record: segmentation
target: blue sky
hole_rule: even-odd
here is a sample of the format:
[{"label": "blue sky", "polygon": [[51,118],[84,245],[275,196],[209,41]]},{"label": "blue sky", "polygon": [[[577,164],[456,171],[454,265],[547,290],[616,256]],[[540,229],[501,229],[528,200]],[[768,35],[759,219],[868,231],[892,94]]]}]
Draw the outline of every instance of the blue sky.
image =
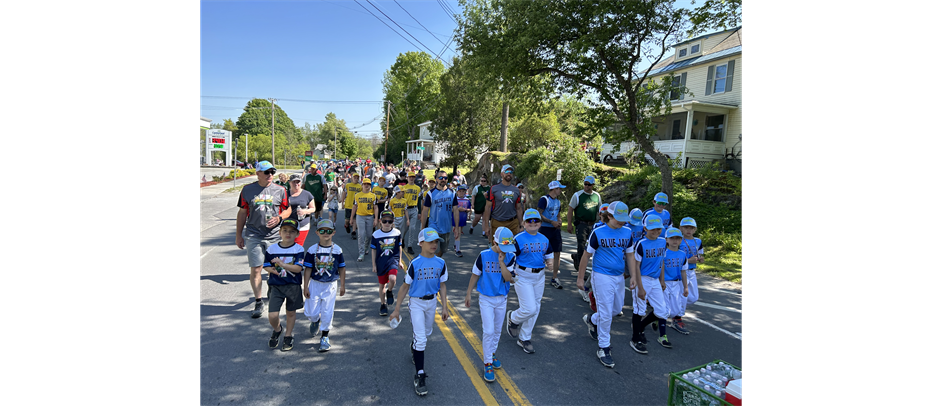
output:
[{"label": "blue sky", "polygon": [[[200,12],[200,115],[219,123],[228,118],[236,120],[250,97],[337,101],[373,101],[377,103],[322,103],[277,101],[297,126],[322,122],[326,114],[333,112],[351,127],[364,126],[354,130],[361,134],[381,134],[380,121],[365,124],[383,113],[381,79],[400,53],[420,51],[353,1],[326,1],[249,2],[241,1],[202,1]],[[456,25],[438,1],[398,0],[399,5],[392,1],[369,0],[425,45],[438,52],[449,39]],[[365,0],[357,1],[421,48],[418,42],[403,32]],[[453,42],[441,57],[448,61],[456,47]],[[460,13],[458,1],[444,1],[448,6]],[[426,31],[399,6],[403,7],[435,36]],[[212,98],[204,96],[245,97],[237,99]]]}]

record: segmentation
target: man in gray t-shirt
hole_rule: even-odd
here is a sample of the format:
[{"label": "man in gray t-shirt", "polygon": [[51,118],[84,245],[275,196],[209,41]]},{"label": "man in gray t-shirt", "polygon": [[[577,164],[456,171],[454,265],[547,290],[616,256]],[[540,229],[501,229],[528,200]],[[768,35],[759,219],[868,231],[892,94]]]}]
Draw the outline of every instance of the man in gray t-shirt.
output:
[{"label": "man in gray t-shirt", "polygon": [[508,164],[501,168],[501,183],[490,187],[484,211],[484,221],[485,235],[491,238],[493,231],[500,227],[506,227],[516,234],[523,230],[523,206],[521,202],[521,192],[513,183],[513,167]]}]

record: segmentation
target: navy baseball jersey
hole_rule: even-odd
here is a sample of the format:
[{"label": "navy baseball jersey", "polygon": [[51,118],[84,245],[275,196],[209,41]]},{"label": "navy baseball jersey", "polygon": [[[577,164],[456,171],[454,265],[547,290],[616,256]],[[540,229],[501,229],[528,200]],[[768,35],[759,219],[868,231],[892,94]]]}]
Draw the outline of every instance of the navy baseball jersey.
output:
[{"label": "navy baseball jersey", "polygon": [[[269,246],[264,255],[264,260],[263,267],[273,267],[278,271],[284,269],[270,262],[276,257],[286,264],[299,265],[303,266],[304,250],[301,245],[294,243],[291,247],[285,248],[280,246],[280,244],[273,244]],[[287,270],[287,276],[284,278],[278,275],[269,273],[268,285],[276,285],[301,284],[303,272],[293,273]]]},{"label": "navy baseball jersey", "polygon": [[319,243],[309,247],[304,257],[304,266],[307,268],[312,268],[311,279],[321,282],[331,282],[339,279],[339,268],[345,268],[345,263],[341,247],[337,244],[333,244],[329,247],[323,247]]},{"label": "navy baseball jersey", "polygon": [[377,275],[385,275],[390,269],[399,269],[400,249],[402,245],[402,238],[401,233],[398,229],[394,228],[388,232],[384,232],[380,228],[373,233],[371,240],[370,248],[377,250],[376,253],[376,263]]}]

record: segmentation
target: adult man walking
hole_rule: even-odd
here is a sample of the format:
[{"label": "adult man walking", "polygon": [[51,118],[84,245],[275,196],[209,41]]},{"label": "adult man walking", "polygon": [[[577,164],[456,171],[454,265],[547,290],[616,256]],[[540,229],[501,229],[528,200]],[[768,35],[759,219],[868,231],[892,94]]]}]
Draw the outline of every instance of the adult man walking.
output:
[{"label": "adult man walking", "polygon": [[[601,203],[601,199],[600,194],[594,191],[595,180],[593,176],[589,175],[584,180],[584,189],[573,194],[569,204],[568,215],[568,222],[567,231],[572,235],[574,227],[577,240],[577,253],[572,257],[574,266],[574,270],[570,273],[574,276],[578,276],[578,265],[580,262],[586,246],[586,242],[594,224],[599,220],[599,207]],[[584,300],[588,301],[587,293],[583,290],[580,290]]]},{"label": "adult man walking", "polygon": [[405,197],[407,201],[407,207],[406,211],[408,218],[409,225],[404,235],[405,240],[403,245],[407,247],[406,250],[411,255],[416,255],[413,246],[418,247],[418,232],[421,228],[418,218],[419,211],[418,206],[419,196],[421,192],[421,188],[415,184],[416,173],[413,170],[408,173],[408,184],[400,185],[400,189],[405,193]]},{"label": "adult man walking", "polygon": [[329,181],[322,175],[317,173],[318,171],[318,165],[311,165],[309,173],[306,174],[302,182],[303,188],[309,192],[314,196],[315,208],[315,222],[320,219],[322,209],[325,198],[325,188]]},{"label": "adult man walking", "polygon": [[484,211],[484,219],[485,235],[490,238],[492,231],[500,227],[508,227],[515,235],[523,230],[522,220],[523,216],[523,207],[521,203],[521,191],[512,183],[514,169],[511,165],[507,164],[501,168],[501,183],[495,185],[490,188]]},{"label": "adult man walking", "polygon": [[277,169],[267,161],[260,161],[256,173],[258,181],[244,186],[240,194],[237,205],[240,209],[237,216],[236,233],[236,244],[239,249],[248,248],[247,253],[250,270],[250,282],[255,300],[255,305],[251,315],[252,318],[259,318],[262,312],[261,287],[262,283],[261,272],[264,262],[265,252],[270,245],[277,244],[281,240],[279,232],[281,221],[289,217],[292,212],[288,202],[287,192],[285,188],[272,182]]},{"label": "adult man walking", "polygon": [[448,179],[447,174],[443,171],[437,171],[436,176],[437,184],[435,188],[429,191],[424,199],[423,224],[427,227],[435,229],[442,240],[439,244],[437,254],[439,257],[443,256],[446,248],[451,246],[450,237],[451,237],[453,218],[453,211],[452,211],[455,193],[447,187]]}]

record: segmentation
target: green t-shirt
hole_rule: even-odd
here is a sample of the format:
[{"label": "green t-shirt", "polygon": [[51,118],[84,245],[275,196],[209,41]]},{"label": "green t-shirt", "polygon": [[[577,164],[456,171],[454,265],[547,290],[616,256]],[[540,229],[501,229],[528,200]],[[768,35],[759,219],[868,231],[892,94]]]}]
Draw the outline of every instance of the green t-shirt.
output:
[{"label": "green t-shirt", "polygon": [[308,191],[313,195],[316,202],[322,202],[324,199],[324,191],[326,180],[323,175],[311,174],[306,174],[302,182],[303,189]]},{"label": "green t-shirt", "polygon": [[597,192],[593,192],[590,194],[585,193],[584,190],[581,190],[575,193],[570,201],[570,207],[574,208],[574,212],[575,220],[590,222],[594,223],[598,218],[598,213],[601,201],[600,196]]}]

